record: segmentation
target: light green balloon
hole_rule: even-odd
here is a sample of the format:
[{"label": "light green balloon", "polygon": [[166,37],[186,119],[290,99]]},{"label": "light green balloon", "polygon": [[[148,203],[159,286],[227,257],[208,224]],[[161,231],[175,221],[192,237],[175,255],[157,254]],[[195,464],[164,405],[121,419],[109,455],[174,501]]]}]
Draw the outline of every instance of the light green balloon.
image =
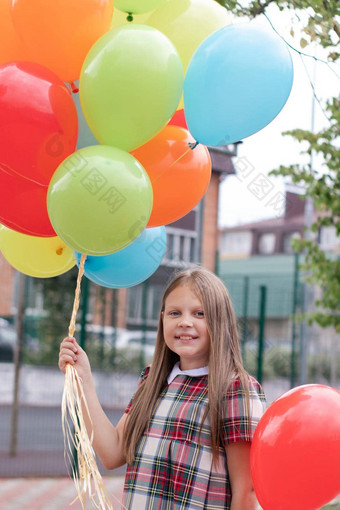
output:
[{"label": "light green balloon", "polygon": [[79,85],[81,106],[88,124],[97,140],[102,144],[115,146],[127,151],[131,151],[147,142],[165,126],[175,111],[181,96],[183,83],[183,71],[180,59],[175,48],[166,36],[154,28],[145,25],[134,24],[123,26],[109,31],[96,42],[86,57],[81,73]]},{"label": "light green balloon", "polygon": [[128,13],[136,14],[148,12],[156,8],[166,0],[115,0],[114,4],[115,8],[119,9],[121,11]]},{"label": "light green balloon", "polygon": [[217,30],[231,23],[232,19],[230,13],[223,7],[214,0],[169,0],[151,14],[147,20],[147,24],[156,28],[166,35],[172,42],[176,48],[182,62],[185,72],[193,54],[201,43],[210,35]]},{"label": "light green balloon", "polygon": [[133,15],[133,19],[132,21],[128,21],[128,14],[119,10],[115,8],[114,9],[111,25],[111,29],[130,24],[130,23],[137,24],[144,24],[151,13],[150,12],[143,14],[139,14]]},{"label": "light green balloon", "polygon": [[144,229],[150,216],[152,208],[152,187],[148,176],[141,164],[131,155],[117,148],[99,145],[84,148],[77,151],[64,160],[59,166],[53,176],[49,186],[47,203],[50,220],[59,237],[69,246],[79,252],[91,255],[106,255],[122,249],[130,244]]}]

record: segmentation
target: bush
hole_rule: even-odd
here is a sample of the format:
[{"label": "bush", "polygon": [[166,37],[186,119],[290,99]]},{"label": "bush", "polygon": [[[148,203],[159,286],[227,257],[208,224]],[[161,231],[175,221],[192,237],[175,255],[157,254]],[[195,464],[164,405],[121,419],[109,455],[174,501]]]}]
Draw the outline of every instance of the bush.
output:
[{"label": "bush", "polygon": [[[279,377],[289,377],[291,373],[291,352],[284,348],[274,345],[266,348],[264,352],[263,367],[263,378],[268,380]],[[247,371],[256,377],[258,369],[258,351],[252,347],[246,347],[244,354],[244,364]],[[297,375],[298,369],[298,362],[296,356],[295,365],[295,375]]]}]

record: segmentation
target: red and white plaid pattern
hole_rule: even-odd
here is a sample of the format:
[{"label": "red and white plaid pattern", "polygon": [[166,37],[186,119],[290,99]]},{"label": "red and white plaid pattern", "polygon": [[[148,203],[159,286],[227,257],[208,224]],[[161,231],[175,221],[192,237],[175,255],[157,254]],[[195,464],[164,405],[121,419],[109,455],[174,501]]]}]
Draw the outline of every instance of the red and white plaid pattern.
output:
[{"label": "red and white plaid pattern", "polygon": [[[203,509],[207,510],[230,509],[231,489],[228,475],[225,448],[226,444],[241,441],[251,441],[257,424],[264,411],[265,398],[259,383],[253,378],[249,377],[250,401],[250,413],[247,412],[246,398],[237,378],[226,395],[227,405],[224,427],[225,444],[220,446],[218,464],[213,466],[210,433],[209,416],[205,421],[200,431],[200,424],[208,402],[208,376],[191,377],[186,375],[178,375],[171,384],[163,390],[157,402],[153,416],[138,445],[133,465],[128,466],[124,488],[123,508],[137,510],[182,510],[187,509],[194,510]],[[147,377],[149,370],[148,366],[143,373],[141,381]],[[126,411],[133,405],[133,398]]]}]

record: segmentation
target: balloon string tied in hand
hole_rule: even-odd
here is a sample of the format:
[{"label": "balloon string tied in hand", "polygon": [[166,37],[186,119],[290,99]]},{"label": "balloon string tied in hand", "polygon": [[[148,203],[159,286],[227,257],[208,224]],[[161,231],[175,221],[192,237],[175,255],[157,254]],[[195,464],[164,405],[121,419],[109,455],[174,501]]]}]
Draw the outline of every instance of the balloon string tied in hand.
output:
[{"label": "balloon string tied in hand", "polygon": [[75,329],[76,316],[79,308],[80,296],[80,290],[81,280],[84,273],[84,268],[85,264],[86,256],[85,254],[81,254],[81,256],[78,274],[76,288],[74,301],[72,313],[70,322],[69,327],[68,334],[71,338],[73,336]]},{"label": "balloon string tied in hand", "polygon": [[[76,370],[70,363],[66,365],[64,390],[62,400],[62,425],[64,440],[65,459],[72,467],[72,472],[78,498],[82,506],[83,510],[86,508],[86,495],[90,498],[95,507],[101,510],[113,510],[109,497],[107,493],[100,473],[96,463],[95,454],[92,446],[93,436],[89,437],[87,431],[83,414],[83,408],[90,417],[81,379]],[[84,270],[86,255],[82,254],[80,262],[72,314],[69,327],[68,333],[70,337],[74,335],[77,312],[79,308],[80,296],[80,285]],[[73,461],[74,454],[76,454],[77,462],[77,469]]]},{"label": "balloon string tied in hand", "polygon": [[197,141],[195,142],[189,142],[188,145],[188,149],[178,158],[170,165],[170,168],[178,162],[190,152],[190,151],[195,149],[199,144],[199,142]]}]

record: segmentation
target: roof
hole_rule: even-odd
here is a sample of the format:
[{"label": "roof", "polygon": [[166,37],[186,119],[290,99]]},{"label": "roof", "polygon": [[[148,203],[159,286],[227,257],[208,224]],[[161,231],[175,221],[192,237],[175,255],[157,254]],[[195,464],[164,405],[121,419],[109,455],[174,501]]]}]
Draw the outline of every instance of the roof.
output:
[{"label": "roof", "polygon": [[219,173],[226,174],[230,175],[235,174],[235,169],[231,157],[232,155],[229,150],[218,150],[213,147],[208,147],[212,165],[212,170]]},{"label": "roof", "polygon": [[285,227],[294,228],[302,228],[305,223],[305,219],[303,214],[298,216],[292,217],[287,219],[285,216],[277,217],[259,221],[242,224],[232,227],[224,227],[220,229],[222,233],[229,232],[249,231],[256,230],[269,230],[281,228]]}]

